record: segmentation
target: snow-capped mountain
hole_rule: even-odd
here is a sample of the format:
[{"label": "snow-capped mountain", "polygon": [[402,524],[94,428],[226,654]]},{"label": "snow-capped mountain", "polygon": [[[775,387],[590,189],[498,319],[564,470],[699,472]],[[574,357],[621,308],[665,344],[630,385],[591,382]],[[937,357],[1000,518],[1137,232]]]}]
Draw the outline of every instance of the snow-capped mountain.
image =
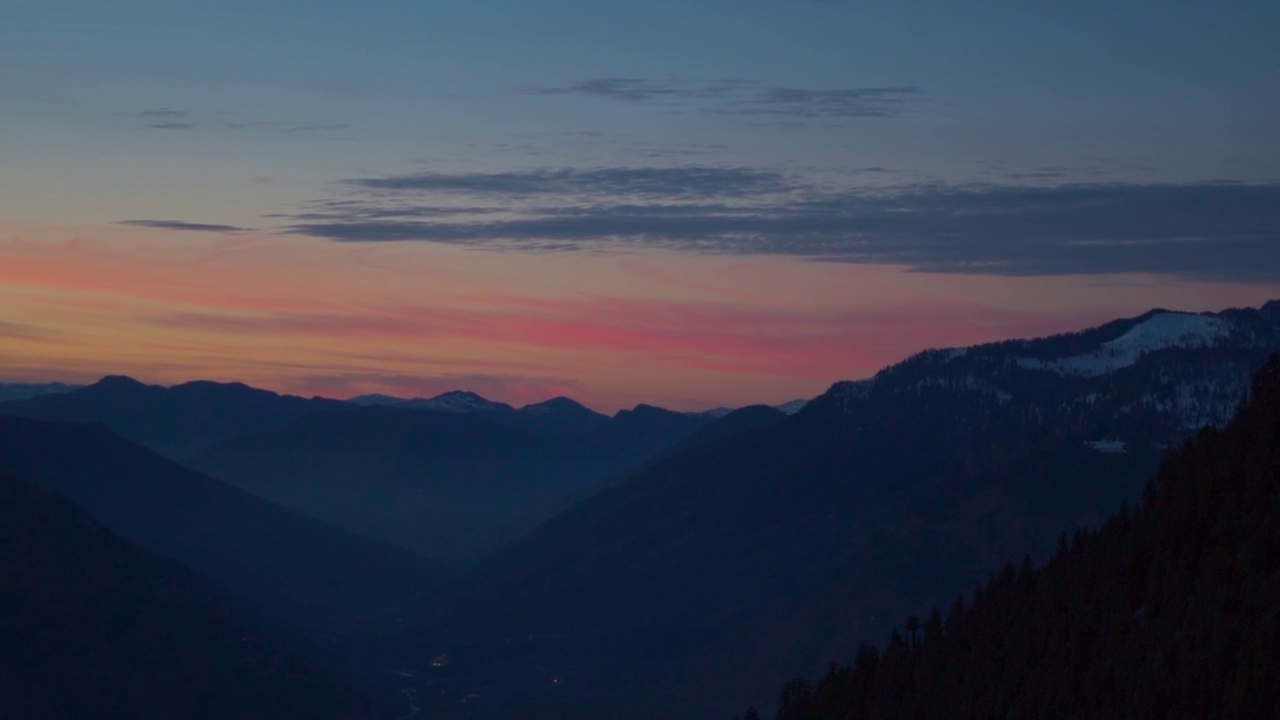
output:
[{"label": "snow-capped mountain", "polygon": [[788,415],[793,415],[805,407],[811,400],[802,398],[798,398],[773,407]]},{"label": "snow-capped mountain", "polygon": [[387,406],[429,410],[454,413],[505,413],[514,410],[509,404],[489,400],[473,392],[460,390],[447,392],[428,398],[416,398],[408,399],[379,394],[371,394],[358,396],[348,399],[349,403],[362,406]]},{"label": "snow-capped mountain", "polygon": [[1230,323],[1217,316],[1155,311],[1119,337],[1106,342],[1094,351],[1048,361],[1037,358],[1020,358],[1016,361],[1023,367],[1091,377],[1106,374],[1134,364],[1144,353],[1175,347],[1192,348],[1207,348],[1230,333]]},{"label": "snow-capped mountain", "polygon": [[1225,424],[1245,398],[1252,374],[1269,353],[1280,351],[1280,301],[1273,301],[1258,309],[1235,309],[1217,313],[1195,314],[1155,310],[1134,318],[1115,321],[1091,330],[1031,340],[1015,340],[972,347],[925,351],[862,381],[837,383],[804,411],[836,412],[853,418],[887,402],[906,402],[910,396],[929,399],[940,413],[967,414],[976,418],[1013,418],[1029,427],[1049,427],[1055,433],[1093,432],[1088,442],[1101,452],[1121,452],[1127,443],[1143,442],[1162,447],[1178,442],[1202,426]]},{"label": "snow-capped mountain", "polygon": [[416,400],[406,403],[412,407],[446,412],[467,413],[479,413],[508,412],[512,410],[510,404],[489,400],[471,391],[452,391],[438,395],[426,400]]}]

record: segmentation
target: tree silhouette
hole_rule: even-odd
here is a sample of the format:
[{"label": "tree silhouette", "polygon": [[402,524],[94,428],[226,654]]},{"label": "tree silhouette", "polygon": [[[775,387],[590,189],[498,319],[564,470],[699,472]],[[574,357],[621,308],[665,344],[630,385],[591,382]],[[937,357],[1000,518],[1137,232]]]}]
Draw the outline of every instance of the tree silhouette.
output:
[{"label": "tree silhouette", "polygon": [[911,615],[907,619],[905,626],[908,636],[908,640],[910,647],[915,648],[918,644],[918,633],[921,626],[919,618],[915,615]]}]

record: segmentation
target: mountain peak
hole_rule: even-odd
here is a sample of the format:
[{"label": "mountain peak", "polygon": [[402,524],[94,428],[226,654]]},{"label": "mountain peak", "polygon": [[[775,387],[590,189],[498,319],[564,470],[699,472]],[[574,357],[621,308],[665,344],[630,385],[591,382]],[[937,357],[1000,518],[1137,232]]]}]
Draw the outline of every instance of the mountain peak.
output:
[{"label": "mountain peak", "polygon": [[619,410],[615,416],[631,414],[651,415],[656,414],[682,414],[671,410],[657,406],[645,403],[639,403],[629,410]]},{"label": "mountain peak", "polygon": [[404,399],[384,394],[374,393],[355,396],[347,399],[346,402],[360,406],[372,406],[395,405],[406,401]]},{"label": "mountain peak", "polygon": [[409,405],[438,411],[464,413],[481,412],[508,412],[512,410],[511,406],[507,404],[490,400],[472,391],[460,390],[455,390],[442,393],[424,401],[419,400],[409,401]]},{"label": "mountain peak", "polygon": [[100,388],[133,388],[148,387],[147,385],[128,376],[122,375],[107,375],[102,378],[96,383],[90,386]]},{"label": "mountain peak", "polygon": [[181,388],[204,389],[224,389],[240,391],[247,390],[251,390],[264,393],[272,391],[254,388],[242,382],[235,381],[231,382],[222,382],[210,380],[193,380],[174,386],[174,389]]},{"label": "mountain peak", "polygon": [[465,390],[452,390],[434,396],[429,399],[436,400],[455,397],[462,398],[486,400],[481,396],[473,391]]},{"label": "mountain peak", "polygon": [[564,396],[557,396],[541,402],[530,404],[520,408],[520,412],[540,413],[551,412],[580,412],[595,413],[579,402]]}]

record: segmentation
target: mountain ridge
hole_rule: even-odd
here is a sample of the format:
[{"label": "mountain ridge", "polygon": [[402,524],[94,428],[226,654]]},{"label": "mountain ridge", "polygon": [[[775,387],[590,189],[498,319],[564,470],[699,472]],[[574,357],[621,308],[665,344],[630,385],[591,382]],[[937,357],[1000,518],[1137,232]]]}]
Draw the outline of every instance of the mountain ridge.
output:
[{"label": "mountain ridge", "polygon": [[[412,665],[414,647],[450,648],[471,660],[434,673],[434,681],[462,693],[485,682],[508,646],[537,661],[516,674],[509,658],[501,664],[508,678],[495,704],[542,696],[540,666],[583,687],[577,696],[558,690],[567,703],[612,696],[614,704],[653,702],[691,717],[721,716],[733,710],[718,701],[760,687],[782,667],[811,667],[838,650],[886,629],[894,608],[916,606],[973,584],[986,569],[1010,556],[1047,554],[1061,530],[1089,525],[1138,492],[1166,448],[1179,443],[1202,424],[1220,422],[1238,407],[1260,362],[1280,346],[1280,316],[1270,309],[1227,312],[1232,330],[1209,345],[1158,347],[1103,375],[1081,376],[1021,367],[1018,357],[1061,357],[1091,351],[1159,314],[1149,313],[1076,333],[967,348],[922,352],[863,381],[839,382],[788,419],[667,456],[547,522],[438,594],[429,608],[436,619],[386,646],[384,651]],[[1125,452],[1103,452],[1096,442],[1121,441]]]},{"label": "mountain ridge", "polygon": [[313,635],[341,634],[356,628],[391,625],[412,608],[412,600],[429,591],[450,571],[444,566],[388,544],[360,536],[273,503],[182,466],[122,437],[102,424],[54,423],[0,416],[0,472],[65,495],[110,530],[150,551],[179,561],[256,607],[293,622]]},{"label": "mountain ridge", "polygon": [[169,387],[145,384],[126,376],[105,376],[96,383],[74,391],[0,403],[0,414],[46,421],[101,422],[127,438],[170,456],[177,456],[253,430],[280,425],[321,408],[342,405],[339,401],[283,395],[236,382],[230,383],[196,380]]}]

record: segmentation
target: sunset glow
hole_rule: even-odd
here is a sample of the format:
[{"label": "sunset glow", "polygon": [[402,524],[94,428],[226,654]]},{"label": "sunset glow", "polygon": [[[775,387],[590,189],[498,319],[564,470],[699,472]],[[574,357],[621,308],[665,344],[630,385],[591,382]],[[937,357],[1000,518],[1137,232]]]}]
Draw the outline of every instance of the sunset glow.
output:
[{"label": "sunset glow", "polygon": [[[342,397],[371,391],[415,397],[463,388],[519,405],[564,393],[608,411],[646,401],[688,410],[813,396],[838,379],[861,378],[918,350],[1070,330],[1149,307],[1207,309],[1264,302],[1275,288],[1235,284],[1153,282],[1150,278],[994,278],[914,273],[897,267],[671,253],[516,254],[407,243],[354,247],[262,234],[227,236],[122,227],[10,226],[0,244],[0,298],[6,310],[0,346],[6,381],[92,381],[105,374],[128,374],[152,383],[171,384],[197,378],[244,382],[284,392]],[[1009,309],[1008,297],[1027,298]]]},{"label": "sunset glow", "polygon": [[536,4],[176,3],[0,0],[0,96],[0,381],[89,381],[114,372],[165,385],[201,378],[241,381],[289,393],[426,395],[463,388],[515,405],[565,393],[604,411],[646,402],[684,409],[808,398],[840,379],[864,377],[919,350],[1076,329],[1159,306],[1202,312],[1280,297],[1280,107],[1275,68],[1255,52],[1272,44],[1275,11],[1265,3],[1227,15],[1195,8],[1108,8],[1105,22],[1087,6],[1006,9],[933,3],[753,2],[656,3],[643,9],[567,0]]}]

